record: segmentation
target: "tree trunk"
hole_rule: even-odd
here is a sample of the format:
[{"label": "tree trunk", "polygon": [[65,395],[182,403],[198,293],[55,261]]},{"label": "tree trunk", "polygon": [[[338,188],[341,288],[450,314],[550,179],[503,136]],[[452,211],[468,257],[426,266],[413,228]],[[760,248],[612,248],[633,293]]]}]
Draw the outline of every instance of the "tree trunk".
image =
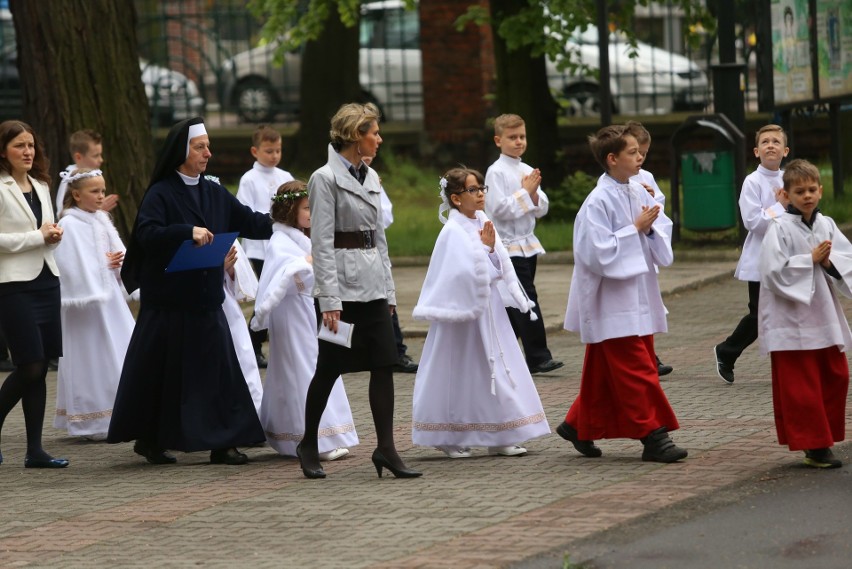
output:
[{"label": "tree trunk", "polygon": [[505,41],[498,32],[500,24],[504,19],[529,6],[528,0],[490,0],[491,14],[493,24],[497,105],[499,113],[512,113],[520,115],[526,122],[528,146],[523,158],[525,162],[541,169],[546,184],[558,184],[563,179],[568,167],[558,160],[559,142],[557,122],[557,105],[552,96],[548,85],[545,64],[545,56],[532,57],[529,47],[523,47],[509,52]]},{"label": "tree trunk", "polygon": [[23,118],[32,125],[44,143],[46,153],[51,162],[50,171],[53,181],[69,162],[68,141],[70,133],[85,128],[96,130],[103,136],[104,168],[108,193],[119,193],[119,205],[112,213],[117,229],[126,236],[131,228],[152,168],[153,158],[147,99],[141,79],[135,30],[136,13],[132,2],[116,2],[112,0],[80,0],[57,2],[9,0],[15,24],[23,102]]},{"label": "tree trunk", "polygon": [[342,104],[350,102],[363,102],[359,78],[359,35],[357,25],[350,28],[343,24],[336,9],[332,9],[317,40],[305,44],[301,70],[300,105],[300,126],[297,136],[294,162],[311,171],[326,163],[330,119]]}]

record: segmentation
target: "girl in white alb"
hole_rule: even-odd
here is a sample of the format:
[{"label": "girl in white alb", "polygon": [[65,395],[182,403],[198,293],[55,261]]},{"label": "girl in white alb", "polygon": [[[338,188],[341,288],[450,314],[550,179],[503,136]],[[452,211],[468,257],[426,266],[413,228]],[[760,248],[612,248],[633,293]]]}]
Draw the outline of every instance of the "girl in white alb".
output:
[{"label": "girl in white alb", "polygon": [[[283,184],[278,190],[272,204],[273,231],[259,284],[252,330],[269,329],[269,358],[260,417],[269,444],[281,455],[295,456],[297,445],[303,437],[305,424],[305,400],[316,366],[318,352],[317,317],[311,292],[314,282],[310,239],[307,233],[310,227],[310,211],[306,186],[303,182],[294,181]],[[349,454],[348,448],[359,443],[342,379],[337,379],[319,425],[318,447],[321,460],[335,460]]]},{"label": "girl in white alb", "polygon": [[505,310],[506,305],[530,313],[531,303],[520,286],[507,252],[484,212],[486,188],[482,175],[474,170],[455,168],[446,173],[441,180],[443,204],[439,212],[449,210],[448,218],[437,240],[418,302],[414,310],[414,318],[431,321],[414,387],[412,440],[416,445],[435,446],[451,458],[471,457],[470,447],[487,446],[490,454],[512,456],[525,454],[524,441],[551,433],[541,402]]},{"label": "girl in white alb", "polygon": [[126,250],[108,215],[100,209],[105,193],[105,183],[101,170],[79,169],[70,174],[62,172],[63,177],[68,183],[63,215],[59,223],[65,231],[64,238],[55,251],[55,258],[60,270],[61,302],[61,322],[64,356],[59,359],[54,427],[67,430],[68,434],[103,441],[108,430],[115,396],[126,352],[135,323],[127,304],[119,272]]}]

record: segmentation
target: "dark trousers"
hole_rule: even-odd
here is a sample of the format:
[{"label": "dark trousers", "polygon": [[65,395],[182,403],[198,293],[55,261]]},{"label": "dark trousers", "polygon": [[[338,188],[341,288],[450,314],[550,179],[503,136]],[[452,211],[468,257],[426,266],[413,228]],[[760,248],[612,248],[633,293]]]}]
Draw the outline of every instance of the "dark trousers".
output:
[{"label": "dark trousers", "polygon": [[8,348],[6,343],[5,338],[0,330],[0,360],[8,360],[9,358]]},{"label": "dark trousers", "polygon": [[758,313],[760,282],[748,281],[748,294],[749,298],[748,305],[749,312],[740,321],[737,326],[728,338],[717,346],[718,357],[732,367],[743,351],[758,338]]},{"label": "dark trousers", "polygon": [[[255,331],[249,328],[250,337],[255,354],[262,354],[262,344],[269,339],[267,330]],[[249,259],[253,269],[258,277],[259,279],[265,261],[257,259]],[[253,313],[252,318],[255,317]]]},{"label": "dark trousers", "polygon": [[406,355],[407,347],[404,343],[404,339],[401,330],[397,313],[397,310],[394,310],[392,317],[393,331],[398,354],[401,357]]},{"label": "dark trousers", "polygon": [[510,257],[520,283],[527,295],[535,304],[533,310],[538,317],[537,321],[530,321],[530,314],[525,314],[514,308],[507,308],[508,316],[515,335],[520,338],[523,346],[526,362],[529,368],[553,359],[551,353],[547,346],[545,328],[534,282],[537,264],[537,256],[530,257]]}]

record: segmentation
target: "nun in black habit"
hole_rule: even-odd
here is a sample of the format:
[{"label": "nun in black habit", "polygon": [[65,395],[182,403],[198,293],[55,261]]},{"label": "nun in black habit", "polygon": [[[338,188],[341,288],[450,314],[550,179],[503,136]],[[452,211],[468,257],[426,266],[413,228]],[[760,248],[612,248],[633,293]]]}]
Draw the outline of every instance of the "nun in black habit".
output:
[{"label": "nun in black habit", "polygon": [[235,448],[266,440],[238,361],[223,308],[223,267],[166,273],[165,268],[182,242],[191,238],[197,246],[209,243],[217,234],[235,231],[251,239],[268,239],[272,233],[270,216],[248,209],[216,181],[202,175],[211,156],[207,134],[201,117],[178,122],[170,131],[159,156],[149,186],[138,211],[121,274],[128,292],[140,288],[140,309],[124,363],[107,440],[111,443],[135,441],[134,451],[155,465],[177,462],[167,449],[187,452],[209,450],[211,464],[245,464],[247,457]]}]

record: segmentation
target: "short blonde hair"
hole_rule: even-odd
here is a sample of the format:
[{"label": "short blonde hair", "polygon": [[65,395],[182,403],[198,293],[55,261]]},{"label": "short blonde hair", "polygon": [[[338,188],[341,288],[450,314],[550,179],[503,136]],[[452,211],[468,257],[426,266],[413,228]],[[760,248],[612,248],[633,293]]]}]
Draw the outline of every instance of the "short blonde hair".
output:
[{"label": "short blonde hair", "polygon": [[349,103],[341,106],[331,119],[330,140],[333,148],[339,152],[342,148],[358,141],[362,136],[368,132],[374,122],[378,122],[381,117],[378,107],[372,103],[361,104],[357,103]]},{"label": "short blonde hair", "polygon": [[765,133],[770,132],[780,132],[784,139],[784,146],[787,147],[787,137],[786,133],[782,127],[778,125],[774,124],[770,124],[762,127],[758,130],[755,136],[755,146],[759,146],[760,137]]},{"label": "short blonde hair", "polygon": [[523,118],[516,114],[503,114],[494,119],[494,132],[496,136],[500,136],[505,129],[510,128],[515,128],[526,125]]},{"label": "short blonde hair", "polygon": [[796,182],[811,181],[815,181],[818,185],[820,182],[820,176],[819,169],[814,165],[808,161],[803,159],[796,159],[788,163],[784,168],[783,181],[783,186],[785,190],[789,190]]}]

